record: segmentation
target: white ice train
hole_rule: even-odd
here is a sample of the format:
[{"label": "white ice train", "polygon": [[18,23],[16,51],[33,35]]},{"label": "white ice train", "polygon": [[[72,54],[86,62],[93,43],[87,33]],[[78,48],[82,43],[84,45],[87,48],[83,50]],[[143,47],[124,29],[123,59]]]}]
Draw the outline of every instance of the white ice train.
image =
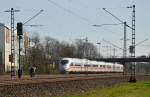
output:
[{"label": "white ice train", "polygon": [[92,73],[110,73],[114,72],[118,73],[123,72],[123,65],[116,63],[111,63],[100,61],[93,61],[85,59],[71,58],[62,58],[60,61],[59,65],[59,69],[61,73],[87,73],[85,72]]}]

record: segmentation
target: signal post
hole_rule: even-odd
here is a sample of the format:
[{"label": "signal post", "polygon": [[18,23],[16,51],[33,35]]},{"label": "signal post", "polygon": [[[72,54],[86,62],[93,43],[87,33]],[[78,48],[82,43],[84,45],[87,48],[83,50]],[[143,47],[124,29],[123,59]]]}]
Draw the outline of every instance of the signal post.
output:
[{"label": "signal post", "polygon": [[20,46],[23,33],[23,26],[22,28],[23,24],[20,22],[18,23],[17,24],[17,34],[19,42],[19,65],[18,74],[18,78],[21,78],[22,76],[22,71],[21,62],[20,58],[21,46]]}]

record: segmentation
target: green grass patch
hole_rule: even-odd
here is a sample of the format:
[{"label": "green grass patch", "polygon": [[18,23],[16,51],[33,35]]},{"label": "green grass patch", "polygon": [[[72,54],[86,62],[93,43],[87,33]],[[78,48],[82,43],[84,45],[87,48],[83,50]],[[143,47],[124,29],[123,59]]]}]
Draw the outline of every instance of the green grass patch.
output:
[{"label": "green grass patch", "polygon": [[150,97],[150,82],[140,81],[141,82],[133,83],[126,83],[115,86],[114,87],[102,88],[94,90],[93,90],[89,92],[80,93],[76,95],[68,96],[66,97]]}]

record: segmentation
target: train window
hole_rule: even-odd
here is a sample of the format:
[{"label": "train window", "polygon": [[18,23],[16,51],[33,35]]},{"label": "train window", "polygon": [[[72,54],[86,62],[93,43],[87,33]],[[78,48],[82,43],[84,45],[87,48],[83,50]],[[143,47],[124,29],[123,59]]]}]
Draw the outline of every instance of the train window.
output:
[{"label": "train window", "polygon": [[118,69],[120,69],[120,67],[115,67]]},{"label": "train window", "polygon": [[90,67],[90,65],[83,65],[86,67]]},{"label": "train window", "polygon": [[93,67],[98,67],[98,65],[93,65]]},{"label": "train window", "polygon": [[109,65],[107,65],[107,68],[111,68],[111,66]]},{"label": "train window", "polygon": [[122,70],[122,67],[119,68]]},{"label": "train window", "polygon": [[67,64],[69,61],[67,60],[62,60],[60,63],[63,65]]},{"label": "train window", "polygon": [[100,67],[103,67],[101,64]]},{"label": "train window", "polygon": [[75,64],[75,66],[82,66],[79,64]]},{"label": "train window", "polygon": [[73,64],[72,62],[70,66],[73,66]]}]

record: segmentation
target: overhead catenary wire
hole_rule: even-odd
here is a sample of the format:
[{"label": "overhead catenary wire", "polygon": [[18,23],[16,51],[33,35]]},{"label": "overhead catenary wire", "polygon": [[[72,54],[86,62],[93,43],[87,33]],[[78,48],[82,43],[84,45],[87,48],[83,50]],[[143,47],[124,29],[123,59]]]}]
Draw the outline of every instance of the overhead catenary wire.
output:
[{"label": "overhead catenary wire", "polygon": [[[27,23],[42,13],[44,10],[40,10],[38,13],[31,17],[26,21],[22,24],[24,25],[27,24]],[[18,29],[14,29],[14,31],[16,30]]]},{"label": "overhead catenary wire", "polygon": [[[88,6],[88,5],[79,0],[78,0],[78,4],[79,4],[83,7],[87,8]],[[69,0],[68,0],[69,3],[73,1]]]},{"label": "overhead catenary wire", "polygon": [[104,39],[102,40],[107,43],[108,43],[113,46],[122,50],[124,49],[120,47]]},{"label": "overhead catenary wire", "polygon": [[134,45],[137,46],[143,43],[148,40],[150,39],[147,38],[141,41]]},{"label": "overhead catenary wire", "polygon": [[[104,39],[103,40],[103,41],[113,46],[122,50],[124,49],[112,43],[111,42]],[[141,41],[134,45],[137,46],[143,43],[148,40],[150,39],[147,38]],[[127,50],[129,50],[128,48]]]},{"label": "overhead catenary wire", "polygon": [[44,11],[45,10],[40,10],[39,12],[30,18],[25,22],[22,24],[24,25],[36,17]]},{"label": "overhead catenary wire", "polygon": [[116,23],[114,24],[103,24],[97,25],[95,24],[91,26],[98,27],[99,27],[104,30],[108,32],[114,33],[114,34],[119,35],[117,34],[116,34],[117,33],[110,30],[104,28],[104,26],[115,26],[123,24],[121,23]]},{"label": "overhead catenary wire", "polygon": [[124,23],[119,23],[117,24],[106,24],[96,25],[92,25],[98,27],[99,27],[107,25],[119,25]]},{"label": "overhead catenary wire", "polygon": [[[90,24],[94,24],[95,23],[86,18],[82,16],[81,16],[74,12],[68,9],[57,3],[52,0],[48,0],[49,2],[57,7],[70,14],[71,14],[76,17],[84,21],[85,21]],[[103,28],[102,27],[103,30],[107,31],[109,30],[107,30]],[[115,32],[109,31],[110,32],[114,33]]]},{"label": "overhead catenary wire", "polygon": [[[123,21],[113,14],[107,10],[105,9],[107,8],[101,8],[116,19],[121,23],[125,23]],[[131,29],[134,29],[128,25],[127,23],[126,26]]]},{"label": "overhead catenary wire", "polygon": [[87,22],[88,23],[93,24],[93,22],[92,22],[88,19],[82,16],[81,16],[74,12],[64,7],[57,3],[52,0],[48,0],[50,3],[63,10],[68,13],[73,15],[81,19],[82,20]]},{"label": "overhead catenary wire", "polygon": [[26,26],[35,27],[39,27],[44,25],[23,25]]},{"label": "overhead catenary wire", "polygon": [[119,32],[115,32],[107,28],[101,27],[100,26],[101,29],[111,33],[113,33],[113,35],[118,35],[118,33],[121,34]]},{"label": "overhead catenary wire", "polygon": [[128,4],[132,4],[135,3],[131,0],[124,0],[124,2],[127,2]]},{"label": "overhead catenary wire", "polygon": [[115,18],[122,23],[124,22],[117,17],[108,11],[107,12],[106,8],[101,8],[104,10]]}]

